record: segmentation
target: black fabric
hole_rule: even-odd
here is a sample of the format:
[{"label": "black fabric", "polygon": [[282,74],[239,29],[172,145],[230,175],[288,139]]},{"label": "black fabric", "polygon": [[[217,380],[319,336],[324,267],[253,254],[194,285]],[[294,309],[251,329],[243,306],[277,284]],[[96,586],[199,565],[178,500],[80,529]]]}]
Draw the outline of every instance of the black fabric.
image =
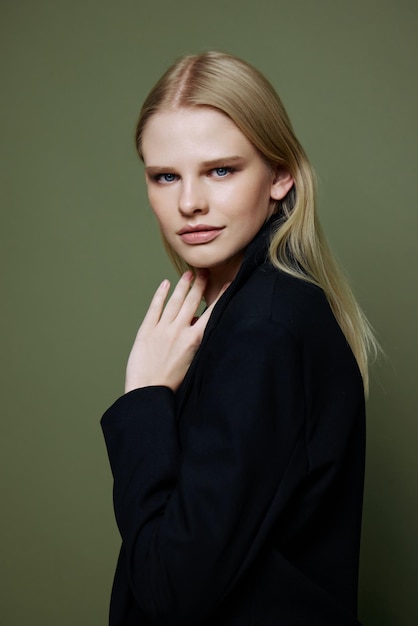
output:
[{"label": "black fabric", "polygon": [[363,488],[365,436],[363,385],[357,364],[320,288],[275,270],[266,260],[269,222],[250,245],[238,275],[214,309],[198,352],[177,394],[165,387],[146,387],[123,395],[103,416],[102,424],[114,479],[114,507],[122,543],[111,600],[110,626],[354,626],[359,624],[356,617],[358,562]]}]

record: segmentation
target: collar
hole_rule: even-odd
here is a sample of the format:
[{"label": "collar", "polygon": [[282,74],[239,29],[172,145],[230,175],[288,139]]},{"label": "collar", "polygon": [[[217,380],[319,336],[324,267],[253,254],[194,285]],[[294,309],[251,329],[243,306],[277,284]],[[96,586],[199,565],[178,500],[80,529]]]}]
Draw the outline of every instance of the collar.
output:
[{"label": "collar", "polygon": [[182,383],[176,393],[177,399],[177,416],[181,415],[182,407],[188,392],[201,351],[207,342],[218,323],[222,315],[228,304],[241,287],[255,270],[266,263],[268,258],[268,248],[273,228],[280,219],[280,215],[274,214],[264,224],[260,230],[249,244],[246,249],[243,261],[235,278],[229,287],[216,304],[206,327],[201,344]]},{"label": "collar", "polygon": [[216,327],[225,309],[233,297],[257,267],[264,265],[267,261],[268,249],[273,228],[280,219],[280,215],[275,214],[266,221],[260,230],[249,244],[246,249],[243,261],[235,278],[229,287],[216,304],[207,325],[199,348],[182,383],[176,393],[177,403],[177,416],[180,417],[182,412],[182,407],[188,392],[201,351],[207,342],[213,331]]},{"label": "collar", "polygon": [[268,247],[270,243],[272,231],[280,219],[280,215],[274,214],[265,222],[254,238],[248,245],[245,252],[243,261],[235,278],[227,290],[218,301],[212,313],[206,328],[202,342],[203,344],[216,326],[222,314],[229,302],[254,271],[268,261]]}]

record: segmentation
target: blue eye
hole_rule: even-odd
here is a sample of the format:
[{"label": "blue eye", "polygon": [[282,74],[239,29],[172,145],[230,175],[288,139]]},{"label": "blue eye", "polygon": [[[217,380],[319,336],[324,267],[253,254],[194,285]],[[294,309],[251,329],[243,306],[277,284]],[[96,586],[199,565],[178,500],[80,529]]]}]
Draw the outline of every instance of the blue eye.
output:
[{"label": "blue eye", "polygon": [[214,171],[217,177],[224,177],[231,173],[232,172],[232,168],[230,167],[217,167],[219,168],[215,168]]},{"label": "blue eye", "polygon": [[174,182],[175,178],[176,180],[176,175],[172,173],[165,173],[161,174],[158,174],[156,177],[157,182],[168,183]]}]

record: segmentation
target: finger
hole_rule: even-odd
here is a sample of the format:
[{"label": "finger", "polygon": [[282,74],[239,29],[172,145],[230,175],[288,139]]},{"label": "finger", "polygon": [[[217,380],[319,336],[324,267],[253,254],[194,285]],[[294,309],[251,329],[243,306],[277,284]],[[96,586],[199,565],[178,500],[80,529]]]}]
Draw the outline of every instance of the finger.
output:
[{"label": "finger", "polygon": [[184,303],[188,293],[189,293],[193,278],[193,272],[189,270],[182,275],[165,307],[165,308],[161,316],[161,321],[169,323],[173,321],[176,318]]},{"label": "finger", "polygon": [[177,316],[178,320],[188,325],[191,324],[202,301],[207,284],[207,275],[203,272],[199,272],[196,277],[190,290],[185,299],[182,307]]},{"label": "finger", "polygon": [[170,282],[166,279],[162,281],[162,282],[157,289],[152,299],[148,309],[141,326],[142,329],[149,327],[153,327],[157,325],[161,317],[161,316],[170,286]]}]

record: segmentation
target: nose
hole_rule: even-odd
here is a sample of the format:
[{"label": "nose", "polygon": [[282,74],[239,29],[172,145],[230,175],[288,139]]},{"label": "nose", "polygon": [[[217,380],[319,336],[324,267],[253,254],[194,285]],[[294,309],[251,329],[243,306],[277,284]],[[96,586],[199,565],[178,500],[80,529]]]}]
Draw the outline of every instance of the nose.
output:
[{"label": "nose", "polygon": [[199,181],[191,180],[185,180],[183,179],[180,190],[180,195],[178,201],[178,211],[184,216],[190,216],[196,214],[204,214],[208,212],[208,204],[204,190]]}]

